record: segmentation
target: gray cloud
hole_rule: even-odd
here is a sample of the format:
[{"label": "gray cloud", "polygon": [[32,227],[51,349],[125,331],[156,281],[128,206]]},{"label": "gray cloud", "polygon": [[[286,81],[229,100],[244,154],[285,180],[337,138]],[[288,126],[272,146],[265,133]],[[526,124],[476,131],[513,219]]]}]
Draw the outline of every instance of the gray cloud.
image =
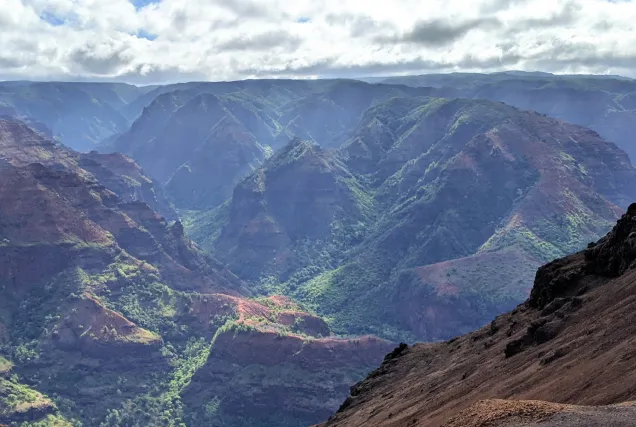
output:
[{"label": "gray cloud", "polygon": [[561,68],[580,69],[590,69],[600,73],[610,68],[629,69],[636,69],[636,55],[610,51],[600,51],[595,44],[586,42],[574,42],[557,39],[552,41],[552,47],[548,55],[536,55],[530,56],[526,59],[537,67],[557,70]]},{"label": "gray cloud", "polygon": [[177,31],[182,32],[186,29],[187,25],[188,25],[189,19],[187,12],[183,9],[176,9],[173,13],[171,20],[172,27],[176,29]]},{"label": "gray cloud", "polygon": [[133,58],[125,47],[113,48],[109,46],[97,46],[93,44],[88,44],[74,50],[70,55],[71,61],[79,66],[82,70],[99,75],[108,75],[123,69],[132,62]]},{"label": "gray cloud", "polygon": [[220,43],[215,46],[217,51],[260,51],[269,50],[275,48],[282,48],[291,51],[297,50],[301,43],[301,39],[292,35],[285,31],[270,31],[264,33],[240,37],[236,37],[228,41]]},{"label": "gray cloud", "polygon": [[356,38],[361,37],[365,37],[382,32],[383,33],[391,32],[396,30],[395,26],[388,23],[379,21],[365,14],[340,13],[338,14],[330,13],[325,16],[325,22],[332,26],[344,26],[348,28],[350,36]]},{"label": "gray cloud", "polygon": [[252,0],[219,0],[218,5],[234,13],[241,18],[261,18],[269,16],[274,12],[271,7],[267,7],[263,1],[259,2]]},{"label": "gray cloud", "polygon": [[[151,64],[139,64],[132,69],[122,74],[117,79],[132,84],[155,84],[176,83],[184,81],[204,81],[208,80],[205,73],[200,71],[185,71],[176,66],[166,66],[162,67]],[[111,81],[114,79],[102,79],[105,81]]]},{"label": "gray cloud", "polygon": [[510,9],[528,3],[529,0],[485,0],[480,7],[480,12],[486,14],[490,14],[501,11]]},{"label": "gray cloud", "polygon": [[0,69],[9,69],[23,67],[21,66],[27,65],[22,61],[18,58],[13,58],[5,56],[0,56]]},{"label": "gray cloud", "polygon": [[413,29],[401,36],[381,36],[376,38],[376,41],[382,43],[409,43],[427,46],[438,47],[449,45],[462,38],[471,31],[475,29],[486,29],[490,30],[499,28],[503,25],[497,18],[491,17],[484,17],[486,18],[475,19],[458,22],[453,22],[449,20],[437,20],[421,21],[416,24]]},{"label": "gray cloud", "polygon": [[565,27],[570,25],[576,22],[578,15],[581,10],[581,5],[574,1],[568,1],[559,11],[552,15],[541,18],[523,18],[520,23],[510,30],[512,32],[516,32],[522,30],[534,30],[542,28]]}]

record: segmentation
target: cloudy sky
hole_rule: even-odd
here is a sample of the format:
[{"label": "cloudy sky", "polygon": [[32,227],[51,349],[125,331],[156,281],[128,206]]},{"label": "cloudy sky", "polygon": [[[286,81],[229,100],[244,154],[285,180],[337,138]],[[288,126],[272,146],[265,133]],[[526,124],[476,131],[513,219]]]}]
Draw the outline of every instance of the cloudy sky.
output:
[{"label": "cloudy sky", "polygon": [[262,77],[345,77],[459,71],[537,70],[555,72],[618,74],[636,77],[636,0],[0,0],[0,79],[116,80],[141,84],[196,80],[223,80]]}]

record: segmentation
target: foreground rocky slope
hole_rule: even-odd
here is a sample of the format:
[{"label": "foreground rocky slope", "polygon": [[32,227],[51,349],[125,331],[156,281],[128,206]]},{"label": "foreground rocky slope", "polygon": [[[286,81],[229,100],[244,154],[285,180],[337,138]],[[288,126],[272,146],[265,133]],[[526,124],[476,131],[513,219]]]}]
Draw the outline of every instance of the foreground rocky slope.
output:
[{"label": "foreground rocky slope", "polygon": [[[66,426],[78,422],[93,426],[178,426],[187,421],[189,426],[209,425],[211,417],[219,425],[232,425],[238,402],[249,400],[261,383],[263,396],[275,392],[276,400],[268,403],[266,415],[258,404],[241,412],[242,419],[250,425],[267,425],[269,417],[277,417],[281,425],[297,426],[319,421],[336,408],[350,383],[362,377],[391,346],[376,338],[344,339],[334,337],[326,323],[285,298],[254,300],[245,284],[186,237],[180,221],[171,222],[151,208],[149,204],[172,211],[161,203],[150,181],[134,162],[122,155],[78,154],[52,143],[16,120],[0,120],[0,423],[16,425],[37,420],[39,426]],[[188,392],[201,376],[220,367],[231,380],[208,390],[208,394]],[[258,364],[252,354],[265,357],[251,387],[244,387],[247,372]],[[290,351],[283,360],[274,358],[279,340],[286,342]],[[298,374],[300,381],[280,383],[281,372]],[[304,401],[302,413],[286,416],[288,408]],[[330,367],[326,374],[312,376],[317,365]]]},{"label": "foreground rocky slope", "polygon": [[[351,396],[325,426],[401,426],[414,425],[431,426],[480,425],[477,418],[483,414],[478,405],[460,415],[460,421],[450,419],[478,401],[485,399],[512,399],[541,400],[563,404],[590,405],[608,405],[634,400],[636,396],[633,385],[635,378],[634,354],[635,336],[634,299],[636,284],[634,237],[636,233],[636,204],[633,204],[606,237],[579,253],[551,262],[538,270],[530,298],[514,310],[498,317],[489,325],[472,333],[442,343],[432,344],[402,345],[387,357],[381,367],[351,390]],[[580,408],[551,410],[551,404],[544,404],[556,415],[535,425],[577,425],[576,420],[591,420],[589,425],[621,425],[621,408],[591,409]],[[505,412],[514,416],[515,404],[511,404]],[[538,412],[540,408],[530,407],[528,413]]]},{"label": "foreground rocky slope", "polygon": [[584,406],[557,404],[539,401],[486,400],[477,403],[445,423],[444,427],[559,427],[627,427],[633,425],[636,414],[636,404],[628,403],[605,406]]}]

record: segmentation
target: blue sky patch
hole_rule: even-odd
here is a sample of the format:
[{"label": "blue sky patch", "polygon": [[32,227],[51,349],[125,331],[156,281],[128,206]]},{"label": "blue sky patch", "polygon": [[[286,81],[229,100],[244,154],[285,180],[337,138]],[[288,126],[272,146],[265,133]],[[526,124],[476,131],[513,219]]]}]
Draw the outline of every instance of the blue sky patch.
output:
[{"label": "blue sky patch", "polygon": [[158,35],[152,34],[144,30],[139,30],[136,35],[139,38],[143,38],[152,41],[156,39]]},{"label": "blue sky patch", "polygon": [[134,5],[137,10],[142,8],[150,4],[159,3],[162,1],[160,0],[130,0],[130,2]]},{"label": "blue sky patch", "polygon": [[298,18],[297,18],[296,22],[301,23],[308,23],[312,20],[308,17],[300,17]]},{"label": "blue sky patch", "polygon": [[51,25],[55,26],[59,26],[63,25],[66,21],[62,18],[48,12],[44,12],[40,15],[40,19],[46,22]]}]

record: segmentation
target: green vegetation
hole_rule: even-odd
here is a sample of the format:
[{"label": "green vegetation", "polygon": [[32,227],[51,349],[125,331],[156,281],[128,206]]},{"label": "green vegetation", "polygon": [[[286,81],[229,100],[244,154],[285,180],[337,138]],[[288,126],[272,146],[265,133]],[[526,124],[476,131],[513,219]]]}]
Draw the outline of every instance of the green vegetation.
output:
[{"label": "green vegetation", "polygon": [[[24,244],[18,242],[11,227],[0,230],[0,245],[11,272],[25,272],[24,278],[0,282],[0,373],[0,410],[4,414],[45,407],[37,420],[20,426],[179,427],[297,426],[309,424],[333,413],[333,398],[362,377],[370,367],[328,367],[288,362],[270,366],[256,361],[261,351],[276,350],[272,357],[325,343],[304,332],[316,327],[323,336],[324,324],[299,310],[322,316],[337,335],[370,333],[401,341],[438,340],[481,326],[525,297],[537,264],[579,249],[605,232],[614,220],[611,202],[636,198],[629,188],[618,184],[631,178],[621,153],[584,131],[568,138],[566,125],[495,102],[413,97],[434,91],[367,85],[358,82],[313,82],[228,82],[218,94],[212,85],[181,86],[179,91],[158,96],[143,112],[141,104],[126,114],[142,116],[132,129],[112,143],[137,157],[167,188],[185,210],[180,212],[186,232],[249,283],[246,287],[214,260],[206,260],[167,224],[143,212],[136,226],[135,213],[117,206],[123,201],[96,185],[46,193],[64,205],[64,222],[50,228],[61,236],[54,245],[37,243],[38,233],[50,232],[34,226]],[[160,190],[139,195],[151,182],[122,174],[117,179],[124,200],[161,198]],[[109,117],[81,138],[84,145],[99,135],[120,130]],[[15,99],[37,95],[38,89],[26,84],[0,100],[13,108]],[[221,288],[258,295],[251,300],[186,292],[219,292]],[[85,123],[75,129],[65,112],[54,132],[76,136]],[[92,92],[85,112],[103,112],[104,101]],[[34,149],[34,160],[56,161],[51,151]],[[283,303],[265,296],[284,293],[299,303]],[[80,234],[72,225],[80,219],[93,222]],[[100,236],[99,243],[86,243],[85,234]],[[12,257],[14,251],[25,251],[25,262]],[[294,409],[307,407],[307,414],[282,408],[281,402]],[[100,180],[84,169],[77,176]],[[62,217],[52,207],[46,219]],[[310,141],[295,140],[285,145],[294,133]]]},{"label": "green vegetation", "polygon": [[29,407],[41,406],[50,404],[50,400],[46,398],[39,392],[32,389],[25,385],[18,382],[14,379],[0,379],[0,407],[5,408],[4,411],[21,411]]},{"label": "green vegetation", "polygon": [[14,366],[12,362],[1,356],[0,357],[0,376],[3,375],[8,374],[6,373],[10,372],[13,367]]},{"label": "green vegetation", "polygon": [[43,419],[33,422],[25,422],[21,423],[19,427],[80,427],[82,424],[70,422],[60,415],[46,415]]},{"label": "green vegetation", "polygon": [[230,199],[216,208],[211,210],[195,211],[181,211],[182,223],[186,233],[202,247],[209,251],[213,250],[214,243],[219,236],[224,225],[229,219]]},{"label": "green vegetation", "polygon": [[[273,155],[262,168],[244,180],[240,187],[258,192],[258,197],[233,199],[221,218],[216,211],[191,217],[189,228],[191,235],[226,259],[237,275],[251,282],[263,294],[281,293],[293,297],[314,313],[324,317],[334,332],[341,334],[375,333],[390,339],[440,339],[453,332],[438,324],[438,332],[414,332],[409,315],[400,312],[410,301],[431,305],[430,311],[453,312],[465,329],[472,328],[520,300],[532,285],[532,271],[538,264],[577,250],[606,232],[613,220],[585,196],[566,187],[555,189],[559,202],[534,195],[545,172],[534,165],[561,171],[584,186],[589,185],[588,161],[580,150],[555,142],[539,132],[562,132],[559,124],[536,122],[538,116],[496,102],[433,98],[409,99],[393,98],[366,111],[356,133],[338,153],[325,153],[315,145],[295,140]],[[460,274],[447,270],[432,283],[425,283],[410,273],[413,268],[483,254],[478,269]],[[492,268],[496,252],[517,249],[531,267]],[[318,169],[322,175],[319,203],[309,204],[295,194],[310,197],[312,189],[302,185],[306,176]],[[237,241],[224,241],[225,235],[235,236],[248,228],[259,238],[243,246]],[[302,236],[303,227],[318,229],[324,215],[329,217],[330,230],[318,234],[320,238]],[[533,212],[528,206],[545,204],[548,210],[567,205],[567,210],[551,216]],[[508,220],[517,214],[528,220],[508,226]],[[359,165],[360,151],[366,156],[367,168]],[[268,233],[258,234],[260,230],[276,229],[270,242]],[[330,176],[335,177],[337,186],[325,185]],[[291,212],[311,221],[300,222]],[[505,284],[499,291],[492,283]],[[334,198],[344,192],[350,198]],[[280,235],[290,240],[281,245]],[[296,183],[288,187],[277,182]],[[516,280],[513,270],[524,280]],[[457,289],[444,294],[444,289]]]}]

